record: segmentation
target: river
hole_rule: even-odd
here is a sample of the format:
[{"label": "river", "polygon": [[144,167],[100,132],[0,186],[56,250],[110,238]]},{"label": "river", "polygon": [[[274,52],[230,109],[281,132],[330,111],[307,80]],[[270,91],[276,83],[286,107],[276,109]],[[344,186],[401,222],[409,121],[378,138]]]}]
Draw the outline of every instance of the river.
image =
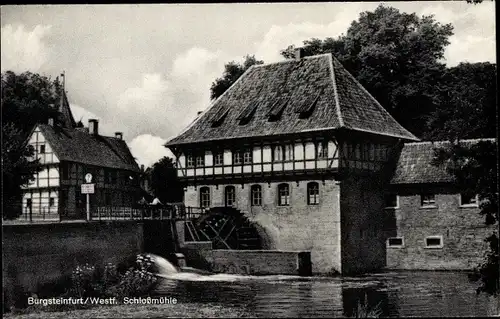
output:
[{"label": "river", "polygon": [[475,285],[469,282],[465,273],[459,272],[392,272],[356,277],[338,277],[334,278],[322,277],[266,276],[261,277],[226,275],[188,277],[180,275],[183,280],[163,279],[157,290],[159,295],[177,298],[182,303],[210,304],[225,307],[236,307],[243,310],[245,316],[260,317],[332,317],[353,316],[353,309],[357,307],[358,301],[367,303],[370,308],[378,305],[382,317],[428,317],[485,316],[498,314],[496,300],[483,294],[476,296]]}]

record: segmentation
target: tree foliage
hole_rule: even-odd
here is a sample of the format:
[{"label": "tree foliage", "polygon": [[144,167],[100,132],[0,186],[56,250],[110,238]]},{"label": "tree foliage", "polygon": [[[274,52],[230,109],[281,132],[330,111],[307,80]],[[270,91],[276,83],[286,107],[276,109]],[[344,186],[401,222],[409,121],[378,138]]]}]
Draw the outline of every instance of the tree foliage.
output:
[{"label": "tree foliage", "polygon": [[37,159],[30,159],[33,154],[33,148],[26,144],[26,138],[36,123],[46,122],[49,117],[56,117],[58,112],[54,105],[58,99],[60,87],[58,80],[52,81],[48,78],[34,73],[26,72],[18,75],[10,71],[2,73],[2,95],[1,99],[2,115],[2,174],[3,182],[2,186],[3,218],[15,218],[21,213],[20,200],[22,186],[28,183],[39,168]]},{"label": "tree foliage", "polygon": [[[497,143],[483,140],[475,144],[464,144],[456,140],[447,148],[439,148],[435,150],[434,165],[445,165],[448,172],[456,178],[456,184],[462,192],[470,194],[478,194],[480,205],[480,214],[484,215],[486,225],[498,225],[499,221],[498,211],[499,205],[497,158],[498,160]],[[475,280],[482,280],[478,292],[486,292],[495,295],[500,292],[499,281],[499,272],[500,268],[499,261],[498,233],[494,232],[485,239],[489,247],[489,251],[487,251],[484,262],[475,269]]]},{"label": "tree foliage", "polygon": [[496,64],[486,63],[461,63],[457,66],[449,68],[445,71],[442,81],[436,86],[439,103],[435,110],[428,115],[427,128],[422,138],[432,140],[461,139],[487,137],[496,137]]},{"label": "tree foliage", "polygon": [[173,202],[181,202],[183,199],[183,189],[177,176],[177,171],[172,158],[165,156],[153,165],[151,171],[151,188],[155,197],[159,198],[162,203]]},{"label": "tree foliage", "polygon": [[234,61],[227,63],[224,67],[224,71],[223,75],[215,80],[212,84],[210,89],[211,93],[211,99],[214,100],[223,94],[243,73],[249,68],[253,65],[263,64],[264,62],[256,59],[254,55],[247,55],[243,58],[245,59],[243,63],[239,63]]},{"label": "tree foliage", "polygon": [[[441,61],[444,57],[444,51],[449,42],[449,37],[454,34],[452,24],[442,24],[436,21],[433,16],[425,16],[419,17],[414,13],[410,14],[401,12],[397,9],[381,5],[372,12],[362,12],[357,20],[352,22],[346,33],[336,38],[328,38],[321,40],[316,38],[305,40],[303,48],[305,55],[311,55],[325,53],[332,53],[343,65],[402,125],[418,136],[422,136],[426,125],[426,115],[433,111],[437,103],[435,86],[442,78],[445,66]],[[280,52],[286,58],[293,58],[295,47],[290,46]]]}]

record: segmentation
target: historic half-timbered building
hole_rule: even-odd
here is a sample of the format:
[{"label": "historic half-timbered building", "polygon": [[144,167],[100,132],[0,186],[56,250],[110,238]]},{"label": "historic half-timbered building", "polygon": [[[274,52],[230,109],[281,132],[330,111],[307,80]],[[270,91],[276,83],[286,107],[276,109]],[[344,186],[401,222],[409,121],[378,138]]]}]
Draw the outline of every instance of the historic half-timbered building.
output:
[{"label": "historic half-timbered building", "polygon": [[59,106],[60,116],[54,119],[49,119],[48,123],[36,125],[29,136],[27,142],[35,149],[34,158],[38,158],[42,168],[35,176],[33,181],[23,189],[22,208],[23,209],[21,219],[44,220],[76,219],[85,218],[86,202],[86,195],[81,193],[81,184],[85,183],[84,176],[88,173],[92,174],[95,185],[95,194],[90,195],[90,206],[92,211],[101,206],[131,206],[136,198],[139,190],[139,168],[120,132],[115,133],[115,137],[107,137],[99,134],[98,125],[98,120],[90,118],[88,127],[77,127],[65,94],[63,94]]},{"label": "historic half-timbered building", "polygon": [[310,251],[314,273],[340,272],[344,273],[365,271],[382,268],[386,261],[386,239],[383,232],[384,208],[384,183],[388,182],[385,165],[401,147],[403,142],[419,140],[393,119],[390,115],[331,54],[303,57],[298,49],[296,59],[271,64],[251,66],[236,82],[190,125],[176,137],[165,143],[177,157],[178,176],[185,182],[185,206],[213,208],[227,207],[239,211],[258,226],[263,249]]}]

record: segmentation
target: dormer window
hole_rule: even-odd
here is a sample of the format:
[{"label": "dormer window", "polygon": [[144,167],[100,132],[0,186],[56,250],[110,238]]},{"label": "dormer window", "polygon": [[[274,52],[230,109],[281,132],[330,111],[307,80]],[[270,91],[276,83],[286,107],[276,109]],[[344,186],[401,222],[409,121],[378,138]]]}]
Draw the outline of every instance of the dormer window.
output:
[{"label": "dormer window", "polygon": [[237,121],[238,119],[240,125],[244,125],[248,123],[254,115],[257,109],[258,104],[256,103],[252,103],[254,104],[249,104],[240,114],[237,118]]},{"label": "dormer window", "polygon": [[211,126],[213,127],[217,127],[221,125],[228,114],[229,113],[229,109],[228,109],[224,111],[219,111],[213,118],[211,122]]},{"label": "dormer window", "polygon": [[286,98],[278,98],[271,108],[271,109],[268,114],[269,120],[270,121],[276,121],[280,119],[282,114],[283,113],[285,108],[288,103],[288,99]]},{"label": "dormer window", "polygon": [[315,96],[311,96],[311,95],[301,104],[296,108],[295,112],[299,114],[299,118],[304,119],[309,117],[312,113],[313,112],[318,101],[320,96],[320,94],[316,94]]}]

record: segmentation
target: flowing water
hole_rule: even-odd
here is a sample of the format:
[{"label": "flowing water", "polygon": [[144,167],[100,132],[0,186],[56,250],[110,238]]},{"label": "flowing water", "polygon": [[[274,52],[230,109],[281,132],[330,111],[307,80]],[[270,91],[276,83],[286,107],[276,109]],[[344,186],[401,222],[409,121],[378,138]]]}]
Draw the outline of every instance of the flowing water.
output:
[{"label": "flowing water", "polygon": [[203,275],[187,272],[179,272],[172,266],[175,271],[169,266],[167,272],[159,274],[162,279],[157,291],[159,295],[177,298],[181,303],[206,303],[241,308],[248,316],[265,317],[332,317],[353,316],[359,302],[366,304],[370,307],[378,306],[382,317],[428,316],[432,317],[455,316],[485,316],[497,314],[493,308],[497,306],[496,301],[482,294],[478,296],[475,292],[475,286],[468,281],[466,273],[460,272],[390,272],[353,277],[322,277],[276,276],[249,276],[226,274]]}]

